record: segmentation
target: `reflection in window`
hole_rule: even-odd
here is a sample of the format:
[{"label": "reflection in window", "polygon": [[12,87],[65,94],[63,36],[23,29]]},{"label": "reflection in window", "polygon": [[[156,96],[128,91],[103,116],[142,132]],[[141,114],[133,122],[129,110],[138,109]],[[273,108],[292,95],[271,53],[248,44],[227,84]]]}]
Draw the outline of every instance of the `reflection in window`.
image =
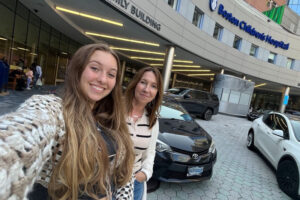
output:
[{"label": "reflection in window", "polygon": [[229,98],[229,102],[231,103],[238,104],[239,102],[240,96],[240,92],[235,91],[231,90]]},{"label": "reflection in window", "polygon": [[173,119],[175,119],[187,121],[192,121],[192,117],[178,104],[170,102],[166,102],[164,101],[162,106],[160,108],[160,118]]},{"label": "reflection in window", "polygon": [[238,49],[239,51],[241,44],[242,39],[238,36],[236,34],[234,40],[233,44],[233,48]]},{"label": "reflection in window", "polygon": [[215,26],[215,28],[213,33],[213,37],[218,40],[221,40],[222,36],[223,28],[220,24],[216,23]]},{"label": "reflection in window", "polygon": [[224,88],[223,90],[222,97],[221,101],[223,101],[227,102],[228,100],[229,95],[230,93],[230,89],[226,89]]},{"label": "reflection in window", "polygon": [[287,62],[286,66],[288,69],[292,69],[294,64],[294,61],[296,60],[289,58],[287,58]]},{"label": "reflection in window", "polygon": [[200,28],[201,28],[202,23],[204,15],[204,14],[196,5],[194,12],[193,19],[192,23],[196,26]]},{"label": "reflection in window", "polygon": [[250,52],[250,56],[256,57],[257,56],[258,46],[257,46],[253,44],[251,46]]},{"label": "reflection in window", "polygon": [[244,105],[249,105],[250,95],[245,93],[242,93],[241,95],[239,104]]},{"label": "reflection in window", "polygon": [[278,54],[271,52],[270,53],[268,58],[268,62],[274,64],[276,59],[276,55]]}]

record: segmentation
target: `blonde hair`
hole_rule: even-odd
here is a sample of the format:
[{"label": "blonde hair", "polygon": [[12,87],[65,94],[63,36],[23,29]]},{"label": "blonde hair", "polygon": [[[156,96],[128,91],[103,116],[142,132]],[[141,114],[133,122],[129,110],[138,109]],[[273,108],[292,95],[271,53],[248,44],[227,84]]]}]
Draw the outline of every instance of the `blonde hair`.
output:
[{"label": "blonde hair", "polygon": [[[82,47],[77,50],[67,68],[65,82],[65,89],[63,99],[63,110],[66,132],[64,140],[62,155],[58,163],[53,170],[50,183],[48,188],[50,196],[54,199],[66,200],[67,199],[78,199],[78,195],[84,194],[96,199],[98,198],[97,193],[110,195],[110,181],[112,180],[117,187],[125,185],[131,178],[134,159],[134,155],[131,140],[128,131],[121,99],[120,71],[120,63],[117,54],[105,44],[91,44]],[[115,86],[111,93],[102,99],[95,103],[93,110],[88,100],[81,89],[79,84],[81,76],[92,54],[97,50],[107,52],[114,56],[118,64],[118,68]],[[107,144],[97,129],[96,123],[99,123],[101,127],[115,142],[116,152],[115,160],[111,169],[108,155]]]},{"label": "blonde hair", "polygon": [[162,82],[162,78],[161,74],[157,68],[151,67],[144,67],[137,72],[128,86],[125,92],[126,111],[127,115],[128,116],[132,110],[133,106],[132,103],[135,93],[135,89],[137,85],[141,79],[145,72],[153,72],[156,78],[157,82],[157,90],[158,90],[155,98],[151,102],[146,105],[146,110],[149,116],[149,129],[151,129],[154,125],[157,119],[158,115],[158,110],[161,104],[162,100],[163,93]]}]

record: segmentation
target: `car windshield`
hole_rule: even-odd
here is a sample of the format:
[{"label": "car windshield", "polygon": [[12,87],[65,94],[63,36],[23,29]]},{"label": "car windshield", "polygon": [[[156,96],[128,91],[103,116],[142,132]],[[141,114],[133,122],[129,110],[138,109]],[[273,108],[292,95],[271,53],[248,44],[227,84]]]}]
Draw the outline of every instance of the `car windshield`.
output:
[{"label": "car windshield", "polygon": [[175,119],[187,121],[192,121],[192,118],[187,111],[183,109],[183,107],[179,104],[171,102],[168,102],[164,101],[160,109],[160,118]]},{"label": "car windshield", "polygon": [[294,134],[297,140],[300,142],[300,121],[296,120],[290,120],[293,128]]},{"label": "car windshield", "polygon": [[187,88],[172,88],[168,90],[169,93],[177,95],[181,95],[185,93],[186,89]]}]

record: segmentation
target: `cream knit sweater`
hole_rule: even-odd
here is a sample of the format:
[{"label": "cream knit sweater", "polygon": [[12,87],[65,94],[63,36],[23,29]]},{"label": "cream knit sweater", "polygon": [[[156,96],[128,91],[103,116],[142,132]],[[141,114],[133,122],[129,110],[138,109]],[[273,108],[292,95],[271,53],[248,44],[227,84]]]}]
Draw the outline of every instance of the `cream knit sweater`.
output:
[{"label": "cream knit sweater", "polygon": [[[53,95],[34,95],[23,103],[16,112],[5,115],[0,117],[0,200],[17,200],[26,199],[26,196],[31,189],[34,182],[38,182],[47,187],[53,166],[51,160],[53,153],[60,149],[60,143],[63,141],[65,132],[65,125],[62,110],[61,99]],[[116,199],[132,199],[132,181],[124,187],[119,189],[119,193]]]}]

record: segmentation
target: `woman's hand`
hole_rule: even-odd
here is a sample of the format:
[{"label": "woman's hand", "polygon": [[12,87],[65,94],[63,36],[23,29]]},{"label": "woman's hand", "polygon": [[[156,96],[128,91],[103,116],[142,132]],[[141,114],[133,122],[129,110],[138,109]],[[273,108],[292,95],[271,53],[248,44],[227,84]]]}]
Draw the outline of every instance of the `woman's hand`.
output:
[{"label": "woman's hand", "polygon": [[147,180],[147,178],[144,172],[140,171],[135,174],[135,179],[140,182],[143,182]]}]

